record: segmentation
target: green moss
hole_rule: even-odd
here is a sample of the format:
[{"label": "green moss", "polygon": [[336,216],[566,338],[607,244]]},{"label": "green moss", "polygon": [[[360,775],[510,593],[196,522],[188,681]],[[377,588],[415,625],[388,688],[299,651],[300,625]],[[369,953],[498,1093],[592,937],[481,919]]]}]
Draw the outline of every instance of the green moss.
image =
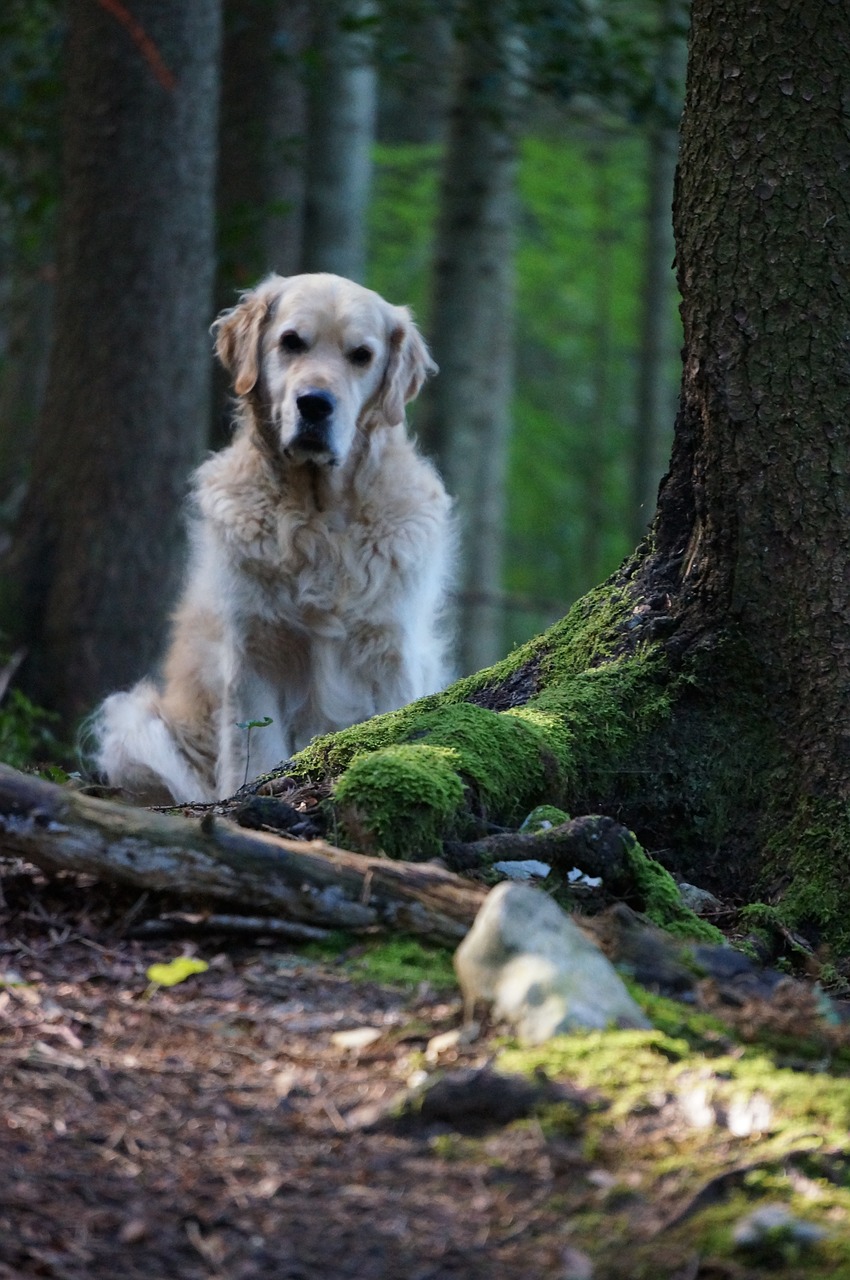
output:
[{"label": "green moss", "polygon": [[[411,859],[427,858],[440,852],[442,838],[474,833],[474,820],[514,826],[536,803],[558,801],[592,787],[592,778],[613,776],[634,750],[636,741],[670,712],[661,661],[654,650],[588,667],[611,653],[626,615],[626,592],[606,585],[579,602],[562,621],[491,669],[459,682],[441,694],[314,742],[288,766],[296,776],[330,775],[339,778],[332,801],[341,840],[351,847]],[[466,699],[514,675],[536,669],[540,692],[524,705],[497,713]]]},{"label": "green moss", "polygon": [[425,983],[437,988],[455,988],[457,982],[450,953],[444,948],[428,945],[413,937],[396,935],[358,948],[358,954],[346,963],[345,967],[355,978],[392,985],[415,986]]},{"label": "green moss", "polygon": [[422,743],[415,745],[399,744],[356,757],[337,783],[335,801],[343,837],[350,844],[362,849],[371,843],[390,856],[414,860],[425,859],[439,853],[442,835],[452,826],[463,799],[464,787],[458,771],[459,760],[454,749]]},{"label": "green moss", "polygon": [[632,877],[643,901],[645,914],[655,923],[672,933],[708,942],[722,943],[726,940],[719,929],[695,915],[682,901],[678,887],[669,872],[656,861],[648,856],[631,833],[625,845],[625,853]]},{"label": "green moss", "polygon": [[527,815],[521,824],[519,830],[527,834],[535,834],[563,824],[569,821],[569,815],[563,810],[549,804],[544,804],[536,807]]},{"label": "green moss", "polygon": [[417,718],[416,742],[396,744],[356,756],[338,782],[334,798],[344,838],[361,849],[365,842],[392,856],[418,860],[440,852],[441,838],[459,830],[465,807],[484,817],[497,816],[502,822],[517,819],[527,806],[527,797],[537,795],[544,787],[551,771],[545,737],[539,727],[511,714],[502,715],[471,704],[461,704],[436,712],[424,712]]},{"label": "green moss", "polygon": [[542,1070],[552,1078],[567,1077],[583,1088],[601,1091],[609,1101],[611,1118],[645,1107],[666,1092],[675,1098],[691,1087],[698,1089],[723,1112],[734,1099],[745,1101],[757,1095],[764,1096],[772,1108],[766,1131],[773,1134],[778,1149],[789,1149],[800,1143],[814,1151],[831,1144],[843,1149],[850,1120],[850,1078],[779,1067],[758,1048],[736,1049],[734,1053],[708,1056],[691,1048],[686,1038],[657,1031],[590,1032],[558,1037],[541,1047],[504,1050],[497,1061],[500,1070],[531,1073]]},{"label": "green moss", "polygon": [[[780,873],[791,881],[778,905],[776,920],[793,930],[798,929],[821,941],[826,941],[841,955],[850,955],[850,916],[848,912],[847,867],[850,860],[850,807],[846,802],[807,798],[798,807],[790,821],[782,821],[780,814],[768,841],[768,862],[765,879]],[[758,923],[768,927],[770,921],[766,918]]]}]

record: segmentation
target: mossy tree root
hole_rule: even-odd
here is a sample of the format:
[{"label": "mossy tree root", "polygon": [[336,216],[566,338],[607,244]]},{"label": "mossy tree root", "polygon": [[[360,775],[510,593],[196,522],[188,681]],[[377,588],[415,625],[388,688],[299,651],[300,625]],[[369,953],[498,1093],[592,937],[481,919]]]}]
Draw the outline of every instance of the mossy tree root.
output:
[{"label": "mossy tree root", "polygon": [[[609,788],[611,777],[632,758],[640,743],[670,715],[670,697],[666,666],[659,646],[650,644],[614,657],[631,609],[629,593],[612,583],[579,603],[566,619],[498,665],[453,686],[442,694],[313,743],[287,766],[297,776],[333,776],[337,779],[332,804],[336,840],[350,848],[421,861],[439,854],[444,840],[472,838],[491,824],[514,825],[538,803],[568,804],[576,797]],[[497,709],[505,690],[523,686],[522,704]]]}]

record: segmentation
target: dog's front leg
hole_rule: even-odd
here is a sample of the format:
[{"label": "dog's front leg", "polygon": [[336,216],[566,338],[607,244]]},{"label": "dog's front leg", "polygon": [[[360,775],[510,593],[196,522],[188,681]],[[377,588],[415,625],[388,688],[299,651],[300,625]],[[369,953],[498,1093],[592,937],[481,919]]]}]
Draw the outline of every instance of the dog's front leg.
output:
[{"label": "dog's front leg", "polygon": [[221,797],[231,796],[248,781],[272,770],[291,754],[291,747],[281,714],[278,697],[272,684],[252,671],[234,665],[233,669],[225,683],[221,712],[219,757],[217,767],[217,789]]}]

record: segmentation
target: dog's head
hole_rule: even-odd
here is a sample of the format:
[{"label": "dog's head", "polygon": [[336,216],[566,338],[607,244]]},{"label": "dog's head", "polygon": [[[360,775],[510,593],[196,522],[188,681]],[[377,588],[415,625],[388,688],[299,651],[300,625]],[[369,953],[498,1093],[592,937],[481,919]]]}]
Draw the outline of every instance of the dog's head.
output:
[{"label": "dog's head", "polygon": [[427,375],[437,370],[407,309],[389,304],[375,292],[329,273],[288,277],[271,276],[245,295],[237,306],[221,315],[214,326],[217,355],[232,376],[237,395],[257,400],[267,439],[270,431],[276,451],[293,462],[333,466],[344,462],[359,431],[367,432],[382,424],[392,426],[403,421],[405,404],[417,395]]}]

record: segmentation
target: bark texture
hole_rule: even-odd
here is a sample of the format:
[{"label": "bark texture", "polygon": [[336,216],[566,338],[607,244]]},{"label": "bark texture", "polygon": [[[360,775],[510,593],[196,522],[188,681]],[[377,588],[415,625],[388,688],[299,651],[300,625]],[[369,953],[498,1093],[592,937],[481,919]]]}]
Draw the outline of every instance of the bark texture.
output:
[{"label": "bark texture", "polygon": [[131,28],[97,3],[71,6],[68,41],[63,183],[54,343],[29,492],[14,548],[13,599],[6,599],[5,625],[29,647],[28,682],[36,697],[71,719],[91,706],[100,695],[133,679],[156,657],[180,562],[181,509],[187,472],[203,450],[208,431],[209,326],[213,267],[213,197],[219,29],[218,0],[196,0],[173,7],[137,0]]},{"label": "bark texture", "polygon": [[437,867],[409,867],[350,853],[321,841],[300,842],[257,831],[248,832],[230,822],[208,815],[202,821],[136,809],[71,792],[0,765],[0,832],[4,853],[16,853],[49,872],[68,871],[175,895],[194,902],[224,903],[276,912],[296,921],[336,928],[367,929],[382,926],[423,934],[443,942],[456,943],[464,936],[484,898],[486,892]]},{"label": "bark texture", "polygon": [[846,417],[850,388],[850,296],[844,286],[850,269],[850,71],[850,10],[827,0],[805,5],[696,0],[675,209],[678,267],[687,350],[671,471],[661,492],[656,534],[659,556],[667,571],[681,647],[709,629],[734,627],[746,640],[768,701],[765,707],[796,765],[802,791],[846,800],[850,784],[850,529],[845,516],[850,501],[850,439]]},{"label": "bark texture", "polygon": [[218,254],[217,301],[220,306],[233,304],[235,288],[251,288],[262,275],[273,270],[284,275],[296,273],[300,264],[304,190],[303,163],[306,105],[302,65],[308,25],[307,2],[287,3],[282,0],[226,0],[224,22],[217,200],[218,214]]},{"label": "bark texture", "polygon": [[371,184],[371,150],[375,135],[376,81],[366,24],[373,10],[367,0],[325,0],[312,6],[313,27],[307,80],[308,96],[302,271],[329,271],[364,283],[365,279],[367,236],[367,208]]}]

